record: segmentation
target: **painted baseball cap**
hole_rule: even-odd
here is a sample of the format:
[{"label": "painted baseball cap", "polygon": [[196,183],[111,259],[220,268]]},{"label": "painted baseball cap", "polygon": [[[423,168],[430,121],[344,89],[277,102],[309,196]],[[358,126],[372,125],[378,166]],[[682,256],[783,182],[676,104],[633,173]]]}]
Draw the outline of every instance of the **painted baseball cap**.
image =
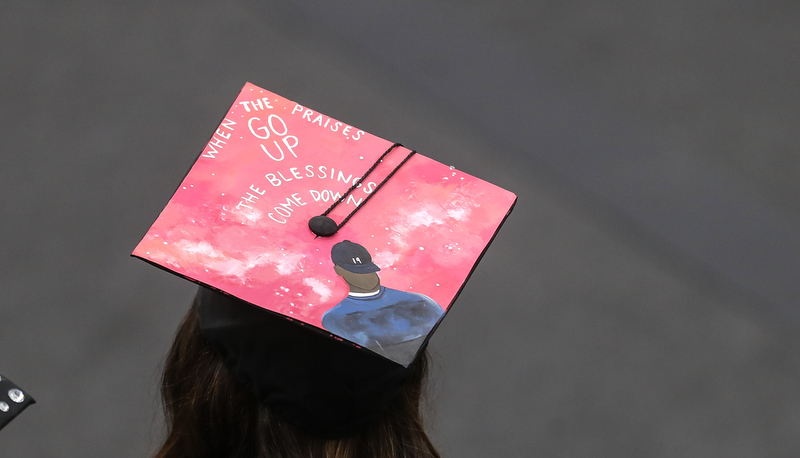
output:
[{"label": "painted baseball cap", "polygon": [[368,250],[364,246],[347,240],[345,240],[334,245],[331,250],[331,259],[333,264],[353,273],[362,274],[371,273],[380,271],[380,268],[374,263]]}]

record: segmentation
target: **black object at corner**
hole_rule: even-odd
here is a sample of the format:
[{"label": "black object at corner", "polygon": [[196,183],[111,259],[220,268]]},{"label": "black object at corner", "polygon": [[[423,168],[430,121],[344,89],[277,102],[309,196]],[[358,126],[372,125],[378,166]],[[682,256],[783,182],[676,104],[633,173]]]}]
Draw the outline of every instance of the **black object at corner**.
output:
[{"label": "black object at corner", "polygon": [[20,413],[30,405],[36,402],[28,393],[24,392],[10,380],[4,376],[0,375],[0,429],[4,428],[11,421]]},{"label": "black object at corner", "polygon": [[285,317],[216,291],[201,286],[199,294],[198,311],[202,333],[215,347],[229,369],[243,382],[253,388],[258,398],[280,415],[311,433],[329,437],[345,436],[356,432],[377,419],[387,410],[391,402],[401,389],[404,381],[413,373],[413,365],[407,368],[372,352],[340,339],[310,325]]}]

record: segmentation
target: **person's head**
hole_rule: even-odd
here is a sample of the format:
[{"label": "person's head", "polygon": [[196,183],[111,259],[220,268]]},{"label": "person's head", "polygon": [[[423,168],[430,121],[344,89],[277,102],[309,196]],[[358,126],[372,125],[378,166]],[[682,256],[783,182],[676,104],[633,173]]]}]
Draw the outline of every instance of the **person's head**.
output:
[{"label": "person's head", "polygon": [[[398,457],[430,458],[439,456],[424,431],[420,409],[427,369],[427,355],[424,351],[410,367],[396,369],[362,349],[332,346],[333,339],[313,330],[232,298],[202,288],[180,327],[166,360],[162,381],[162,394],[168,435],[156,458],[189,457],[295,458]],[[364,364],[368,367],[361,373],[350,364]],[[332,359],[341,363],[325,366]]]},{"label": "person's head", "polygon": [[380,279],[377,273],[380,269],[372,260],[370,253],[365,247],[357,243],[352,242],[347,239],[334,245],[331,251],[331,258],[334,265],[334,271],[347,282],[352,292],[372,292],[377,290],[380,286]]}]

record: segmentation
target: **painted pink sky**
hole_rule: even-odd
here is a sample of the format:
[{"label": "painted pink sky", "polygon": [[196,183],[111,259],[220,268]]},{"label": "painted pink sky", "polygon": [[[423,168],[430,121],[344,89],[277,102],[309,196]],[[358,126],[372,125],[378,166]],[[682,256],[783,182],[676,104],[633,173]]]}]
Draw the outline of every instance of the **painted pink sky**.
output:
[{"label": "painted pink sky", "polygon": [[[360,177],[392,143],[336,121],[248,83],[239,95],[220,126],[164,210],[136,248],[133,254],[194,280],[215,287],[254,304],[320,327],[322,315],[348,294],[347,284],[334,273],[330,255],[331,246],[345,239],[362,244],[371,252],[384,286],[428,295],[446,310],[517,197],[512,193],[419,154],[413,156],[337,234],[328,238],[316,238],[307,227],[308,219],[325,211],[333,203],[321,201],[330,193],[344,193],[352,183],[352,177]],[[351,194],[356,201],[365,197],[374,183],[379,183],[409,151],[399,147]],[[330,216],[338,222],[356,207],[353,202],[340,204]],[[280,206],[295,195],[287,209]],[[250,193],[259,199],[243,200]],[[268,139],[265,131],[273,121]],[[252,105],[260,99],[262,108]]]}]

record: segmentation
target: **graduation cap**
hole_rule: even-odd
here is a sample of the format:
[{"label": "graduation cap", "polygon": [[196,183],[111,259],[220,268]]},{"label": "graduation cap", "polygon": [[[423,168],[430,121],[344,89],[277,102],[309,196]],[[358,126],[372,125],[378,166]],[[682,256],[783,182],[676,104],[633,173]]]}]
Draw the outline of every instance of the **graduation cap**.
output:
[{"label": "graduation cap", "polygon": [[[298,332],[350,355],[362,355],[363,364],[388,368],[365,377],[380,381],[379,373],[405,373],[448,311],[517,200],[515,195],[508,191],[258,87],[247,82],[163,211],[133,252],[136,257],[216,291],[218,303],[224,295],[259,308],[291,324],[292,337]],[[201,324],[209,337],[221,346],[234,367],[242,358],[230,355],[230,347],[242,348],[230,326],[238,312],[221,317],[201,307]],[[322,361],[309,351],[306,366],[314,366]],[[280,348],[303,346],[284,340]]]},{"label": "graduation cap", "polygon": [[30,405],[36,403],[30,395],[25,393],[16,385],[10,380],[4,376],[0,375],[0,429],[4,428],[11,421],[20,413]]}]

